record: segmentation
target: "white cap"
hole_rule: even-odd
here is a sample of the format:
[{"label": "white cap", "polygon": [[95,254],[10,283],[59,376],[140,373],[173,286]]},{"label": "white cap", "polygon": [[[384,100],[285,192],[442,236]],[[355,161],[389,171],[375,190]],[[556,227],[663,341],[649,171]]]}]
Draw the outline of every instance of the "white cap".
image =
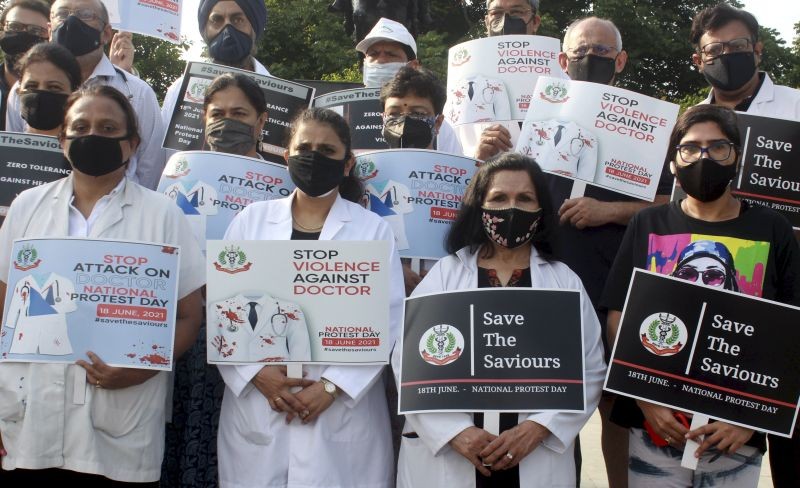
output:
[{"label": "white cap", "polygon": [[397,42],[410,47],[414,54],[415,59],[417,54],[417,45],[412,35],[403,24],[387,18],[380,18],[370,32],[356,46],[356,50],[366,55],[367,50],[376,42],[387,41]]}]

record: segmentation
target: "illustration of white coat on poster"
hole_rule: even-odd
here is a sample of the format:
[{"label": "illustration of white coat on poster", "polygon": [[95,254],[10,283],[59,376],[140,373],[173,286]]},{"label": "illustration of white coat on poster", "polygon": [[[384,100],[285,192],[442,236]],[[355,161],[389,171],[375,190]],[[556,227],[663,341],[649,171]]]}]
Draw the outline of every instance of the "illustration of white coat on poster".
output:
[{"label": "illustration of white coat on poster", "polygon": [[77,306],[71,297],[74,292],[74,286],[71,281],[55,273],[38,275],[31,274],[19,279],[15,285],[7,316],[6,327],[11,330],[13,337],[9,353],[21,354],[69,355],[73,352],[68,333],[66,314],[75,311]]},{"label": "illustration of white coat on poster", "polygon": [[517,147],[521,154],[534,158],[539,165],[545,170],[590,182],[594,180],[597,165],[598,145],[598,139],[592,132],[576,123],[568,121],[550,120],[532,121],[528,120],[523,124]]},{"label": "illustration of white coat on poster", "polygon": [[444,111],[446,117],[453,125],[500,120],[507,120],[511,118],[511,111],[508,90],[502,80],[490,78],[480,75],[473,75],[462,79],[448,90],[448,96]]},{"label": "illustration of white coat on poster", "polygon": [[304,316],[299,306],[291,302],[277,299],[262,293],[255,293],[251,296],[240,294],[230,298],[216,302],[210,308],[214,316],[209,321],[209,360],[237,361],[280,362],[291,361],[306,362],[311,360],[309,333]]},{"label": "illustration of white coat on poster", "polygon": [[372,182],[366,186],[365,203],[366,208],[382,217],[391,227],[395,237],[396,246],[398,250],[410,249],[405,226],[404,215],[413,212],[413,205],[410,201],[411,197],[410,189],[404,184],[391,180],[379,182]]}]

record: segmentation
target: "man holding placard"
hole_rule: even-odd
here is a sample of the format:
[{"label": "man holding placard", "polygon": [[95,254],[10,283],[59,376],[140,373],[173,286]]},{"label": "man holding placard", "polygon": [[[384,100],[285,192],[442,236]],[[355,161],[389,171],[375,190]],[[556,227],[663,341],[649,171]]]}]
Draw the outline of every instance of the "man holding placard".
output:
[{"label": "man holding placard", "polygon": [[[566,178],[548,176],[554,207],[558,209],[561,224],[555,230],[556,252],[560,259],[579,275],[597,311],[601,326],[605,330],[605,311],[597,307],[601,293],[627,224],[636,212],[653,204],[589,184],[582,195],[572,195],[574,182]],[[560,66],[574,80],[613,85],[618,74],[624,69],[627,59],[619,31],[611,21],[594,17],[575,20],[566,30],[559,62]],[[624,486],[627,459],[619,458],[627,441],[627,432],[607,421],[614,398],[609,395],[602,397],[599,408],[603,422],[603,452],[612,486]],[[672,180],[668,174],[662,174],[655,203],[665,203],[668,199]],[[605,334],[602,334],[607,359],[610,353]],[[550,137],[555,137],[557,130]]]}]

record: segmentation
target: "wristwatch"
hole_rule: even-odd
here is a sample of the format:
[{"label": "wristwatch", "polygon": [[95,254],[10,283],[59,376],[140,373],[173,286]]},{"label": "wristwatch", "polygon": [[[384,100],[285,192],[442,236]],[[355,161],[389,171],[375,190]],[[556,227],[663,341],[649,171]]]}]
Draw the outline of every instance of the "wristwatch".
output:
[{"label": "wristwatch", "polygon": [[320,378],[321,383],[322,382],[325,392],[331,395],[335,400],[338,395],[338,388],[335,384],[324,378]]}]

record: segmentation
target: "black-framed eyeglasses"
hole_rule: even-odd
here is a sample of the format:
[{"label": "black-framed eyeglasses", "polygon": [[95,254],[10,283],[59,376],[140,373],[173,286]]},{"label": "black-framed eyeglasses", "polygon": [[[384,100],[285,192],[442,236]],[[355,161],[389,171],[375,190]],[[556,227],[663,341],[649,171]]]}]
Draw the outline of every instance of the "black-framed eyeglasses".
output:
[{"label": "black-framed eyeglasses", "polygon": [[100,19],[100,14],[90,8],[68,9],[70,8],[60,8],[51,13],[51,19],[54,20],[63,21],[67,20],[70,15],[74,15],[83,22],[90,22],[96,19]]},{"label": "black-framed eyeglasses", "polygon": [[729,41],[711,42],[701,47],[700,51],[705,57],[711,59],[719,57],[725,52],[729,53],[746,52],[752,50],[753,40],[746,37],[741,37]]},{"label": "black-framed eyeglasses", "polygon": [[568,50],[573,59],[581,59],[590,53],[596,55],[604,57],[613,52],[619,50],[614,46],[608,46],[600,44],[586,44],[577,47],[577,48]]},{"label": "black-framed eyeglasses", "polygon": [[47,28],[40,27],[40,26],[13,21],[8,21],[2,24],[2,29],[7,32],[27,32],[41,38],[48,38],[49,36]]},{"label": "black-framed eyeglasses", "polygon": [[703,152],[711,159],[716,162],[725,162],[730,156],[735,144],[729,141],[717,141],[704,148],[696,144],[683,144],[676,146],[677,151],[684,163],[690,164],[695,162],[702,158]]},{"label": "black-framed eyeglasses", "polygon": [[704,284],[714,286],[718,286],[724,283],[726,276],[725,272],[723,270],[712,268],[701,271],[689,266],[684,266],[675,271],[673,274],[676,278],[692,282],[696,282],[701,275]]},{"label": "black-framed eyeglasses", "polygon": [[502,23],[505,15],[509,15],[511,17],[524,19],[529,15],[535,13],[533,9],[520,7],[516,7],[509,10],[501,8],[495,8],[491,9],[486,13],[490,24],[494,26]]}]

